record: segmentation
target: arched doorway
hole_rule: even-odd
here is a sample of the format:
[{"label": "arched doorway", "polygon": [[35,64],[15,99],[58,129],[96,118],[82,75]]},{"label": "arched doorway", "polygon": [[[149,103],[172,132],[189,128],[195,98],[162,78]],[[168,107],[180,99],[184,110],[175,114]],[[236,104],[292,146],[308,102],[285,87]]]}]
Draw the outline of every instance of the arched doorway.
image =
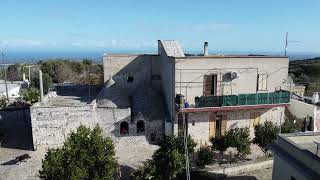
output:
[{"label": "arched doorway", "polygon": [[129,126],[128,122],[124,121],[120,123],[120,134],[123,135],[129,134]]},{"label": "arched doorway", "polygon": [[145,124],[143,120],[139,120],[137,123],[137,133],[141,133],[145,132]]}]

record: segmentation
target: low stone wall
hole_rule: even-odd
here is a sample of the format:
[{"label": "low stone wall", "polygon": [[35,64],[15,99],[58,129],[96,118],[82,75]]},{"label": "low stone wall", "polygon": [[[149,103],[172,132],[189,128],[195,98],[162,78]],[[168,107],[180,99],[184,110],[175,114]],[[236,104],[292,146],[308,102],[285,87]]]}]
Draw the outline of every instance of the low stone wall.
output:
[{"label": "low stone wall", "polygon": [[89,105],[85,106],[69,107],[31,107],[30,111],[31,113],[32,134],[33,138],[34,149],[36,150],[38,146],[53,147],[57,147],[61,146],[70,132],[73,131],[82,124],[89,127],[93,127],[95,123],[94,114],[94,109]]},{"label": "low stone wall", "polygon": [[[125,109],[107,108],[97,108],[93,102],[92,104],[81,106],[59,107],[47,107],[35,106],[31,107],[31,118],[34,149],[38,147],[57,147],[61,146],[71,131],[75,131],[81,124],[92,128],[98,124],[102,129],[103,136],[109,136],[116,142],[119,138],[131,136],[136,136],[136,137],[144,135],[151,142],[155,142],[160,138],[163,133],[164,125],[163,120],[159,119],[152,120],[142,119],[135,119],[131,122],[131,112],[130,108]],[[129,133],[126,135],[120,135],[120,122],[126,121],[129,125]],[[145,132],[137,133],[137,120],[143,120],[145,124]]]}]

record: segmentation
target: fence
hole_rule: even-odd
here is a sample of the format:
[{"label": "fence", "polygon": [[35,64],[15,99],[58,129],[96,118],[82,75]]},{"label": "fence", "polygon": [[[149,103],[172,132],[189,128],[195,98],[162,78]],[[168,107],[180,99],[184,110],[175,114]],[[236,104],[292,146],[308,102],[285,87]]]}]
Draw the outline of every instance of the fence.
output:
[{"label": "fence", "polygon": [[213,107],[230,106],[247,105],[268,104],[276,104],[289,103],[290,99],[290,92],[284,91],[280,91],[282,92],[266,93],[244,94],[235,95],[219,96],[206,96],[196,97],[195,100],[195,104],[196,108],[203,107]]}]

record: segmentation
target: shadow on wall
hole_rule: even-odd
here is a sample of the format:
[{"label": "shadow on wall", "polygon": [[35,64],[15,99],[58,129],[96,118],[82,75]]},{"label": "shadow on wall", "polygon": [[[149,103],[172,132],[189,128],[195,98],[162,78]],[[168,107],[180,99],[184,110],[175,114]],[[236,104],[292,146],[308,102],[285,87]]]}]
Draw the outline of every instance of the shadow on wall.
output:
[{"label": "shadow on wall", "polygon": [[18,149],[27,150],[33,150],[32,131],[31,124],[31,120],[30,116],[29,109],[19,109],[21,110],[5,111],[0,111],[0,117],[1,115],[0,124],[0,139],[1,147]]},{"label": "shadow on wall", "polygon": [[156,56],[144,55],[140,55],[131,60],[130,57],[124,57],[127,59],[118,59],[117,64],[112,64],[112,62],[106,66],[115,69],[119,67],[119,62],[124,63],[122,69],[112,76],[114,82],[109,88],[105,87],[97,97],[97,106],[99,107],[124,109],[125,108],[131,108],[131,116],[122,119],[114,124],[115,128],[112,133],[115,137],[138,136],[145,136],[150,143],[154,143],[164,132],[164,125],[165,109],[163,97],[160,90],[161,83],[160,70],[159,71],[160,66],[153,63],[158,63],[160,59]]},{"label": "shadow on wall", "polygon": [[[142,89],[146,87],[152,87],[154,91],[159,89],[157,85],[152,86],[157,80],[160,84],[160,79],[156,79],[152,80],[155,75],[158,75],[159,67],[153,65],[154,60],[160,60],[155,58],[157,56],[144,55],[140,55],[135,58],[129,62],[130,58],[131,57],[126,57],[126,59],[120,59],[124,64],[122,69],[119,70],[116,74],[112,75],[112,80],[113,78],[114,84],[110,87],[104,88],[97,98],[97,101],[107,99],[111,101],[115,104],[117,108],[126,108],[130,107],[130,97],[132,97],[137,90]],[[115,69],[119,67],[118,63],[113,64],[111,63],[106,66]],[[105,75],[105,78],[109,78],[108,75]],[[127,64],[124,63],[128,62]],[[108,81],[107,79],[104,80]]]}]

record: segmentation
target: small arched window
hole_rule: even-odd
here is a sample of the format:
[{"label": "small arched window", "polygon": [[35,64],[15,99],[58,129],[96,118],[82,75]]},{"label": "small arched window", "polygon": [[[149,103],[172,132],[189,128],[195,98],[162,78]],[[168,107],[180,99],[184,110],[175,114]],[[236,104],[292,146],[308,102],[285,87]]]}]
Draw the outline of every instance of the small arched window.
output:
[{"label": "small arched window", "polygon": [[121,135],[125,135],[129,133],[129,126],[128,122],[124,121],[125,122],[121,122],[120,125],[120,133]]},{"label": "small arched window", "polygon": [[145,124],[143,120],[139,120],[137,123],[137,133],[141,133],[145,132]]}]

